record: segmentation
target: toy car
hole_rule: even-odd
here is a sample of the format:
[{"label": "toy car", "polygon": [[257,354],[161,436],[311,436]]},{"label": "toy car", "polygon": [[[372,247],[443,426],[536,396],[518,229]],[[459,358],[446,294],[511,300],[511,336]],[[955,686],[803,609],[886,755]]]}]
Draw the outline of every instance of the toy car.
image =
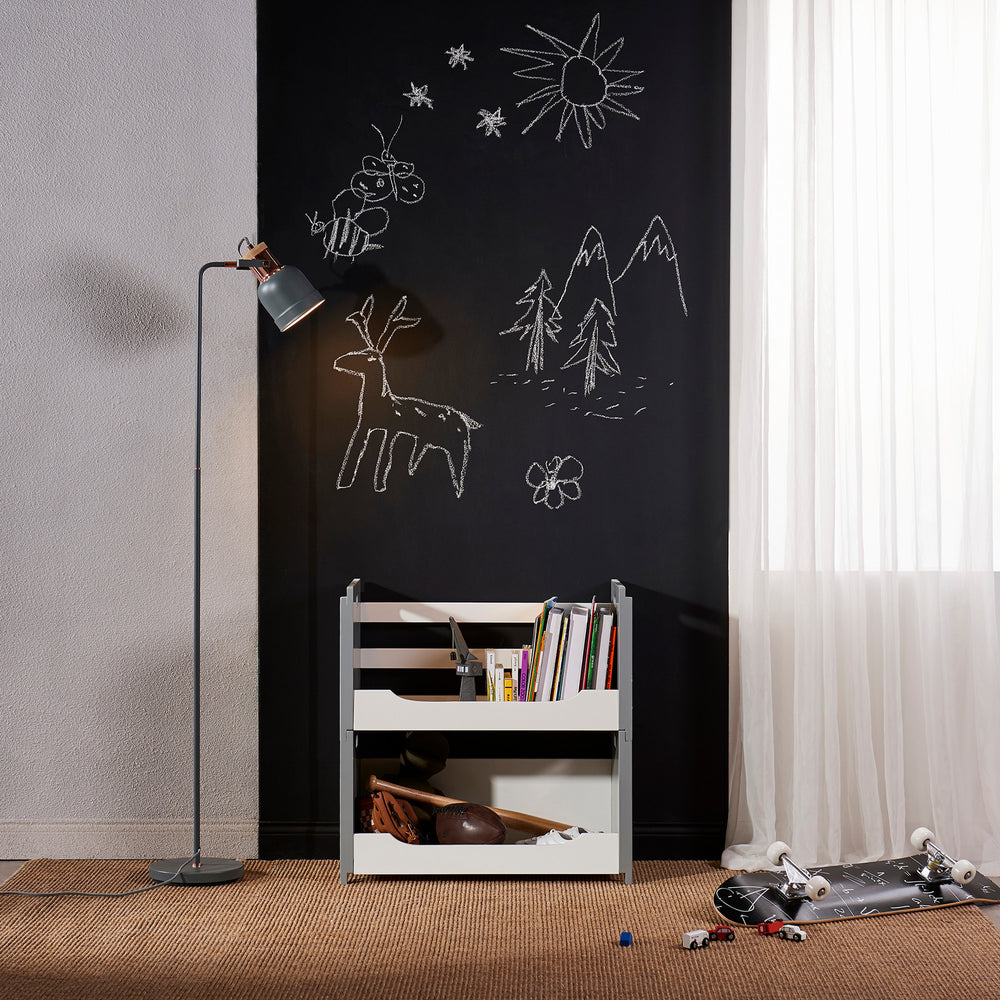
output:
[{"label": "toy car", "polygon": [[713,941],[732,941],[735,937],[735,933],[731,927],[720,925],[709,932],[709,938]]},{"label": "toy car", "polygon": [[757,929],[758,933],[764,935],[777,934],[784,925],[782,920],[773,920],[758,924]]},{"label": "toy car", "polygon": [[689,950],[694,950],[700,947],[704,948],[708,946],[710,942],[709,933],[702,929],[697,929],[684,933],[682,940],[682,948]]},{"label": "toy car", "polygon": [[788,940],[792,940],[798,942],[804,940],[807,936],[805,931],[801,929],[798,925],[786,923],[777,932],[779,937]]}]

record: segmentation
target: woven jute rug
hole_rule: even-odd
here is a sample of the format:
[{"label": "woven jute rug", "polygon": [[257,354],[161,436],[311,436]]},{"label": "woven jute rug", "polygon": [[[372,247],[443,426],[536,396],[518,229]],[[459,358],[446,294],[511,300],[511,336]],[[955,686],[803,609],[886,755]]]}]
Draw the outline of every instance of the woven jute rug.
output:
[{"label": "woven jute rug", "polygon": [[[808,940],[796,944],[740,928],[735,941],[688,953],[679,947],[683,931],[718,924],[711,896],[727,872],[702,862],[638,862],[631,887],[616,879],[502,879],[354,877],[342,887],[336,861],[249,861],[244,881],[226,886],[167,886],[123,899],[0,897],[0,996],[5,1000],[28,998],[274,1000],[361,1000],[365,998],[475,1000],[551,1000],[614,997],[666,1000],[673,998],[912,998],[1000,997],[1000,934],[973,904],[919,913],[808,926]],[[75,889],[118,892],[148,884],[146,862],[37,860],[27,863],[2,887],[6,890]],[[633,934],[632,946],[620,946],[622,930]]]}]

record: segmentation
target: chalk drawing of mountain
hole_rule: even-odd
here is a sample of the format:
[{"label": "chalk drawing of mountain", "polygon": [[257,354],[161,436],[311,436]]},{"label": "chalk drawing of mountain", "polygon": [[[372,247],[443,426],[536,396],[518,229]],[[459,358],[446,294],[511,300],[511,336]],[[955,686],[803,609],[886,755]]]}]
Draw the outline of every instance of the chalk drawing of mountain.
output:
[{"label": "chalk drawing of mountain", "polygon": [[645,233],[636,246],[628,262],[613,283],[621,282],[634,266],[649,262],[652,257],[654,264],[661,261],[666,265],[671,265],[676,281],[681,304],[686,317],[688,313],[683,291],[677,254],[670,234],[661,217],[657,214],[651,221]]},{"label": "chalk drawing of mountain", "polygon": [[556,306],[563,318],[565,330],[574,331],[592,305],[595,299],[604,304],[613,316],[616,312],[615,296],[603,238],[595,226],[589,226],[571,267],[561,296]]}]

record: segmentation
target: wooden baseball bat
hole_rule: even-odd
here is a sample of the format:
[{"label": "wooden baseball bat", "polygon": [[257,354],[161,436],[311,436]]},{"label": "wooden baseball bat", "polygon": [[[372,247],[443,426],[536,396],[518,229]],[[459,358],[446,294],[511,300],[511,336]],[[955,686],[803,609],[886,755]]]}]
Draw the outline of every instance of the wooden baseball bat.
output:
[{"label": "wooden baseball bat", "polygon": [[[438,807],[462,803],[466,800],[457,799],[400,786],[371,775],[367,785],[369,792],[380,791],[387,792],[397,797]],[[488,808],[503,820],[506,826],[535,835],[543,834],[551,830],[570,830],[570,825],[530,815],[489,806]]]}]

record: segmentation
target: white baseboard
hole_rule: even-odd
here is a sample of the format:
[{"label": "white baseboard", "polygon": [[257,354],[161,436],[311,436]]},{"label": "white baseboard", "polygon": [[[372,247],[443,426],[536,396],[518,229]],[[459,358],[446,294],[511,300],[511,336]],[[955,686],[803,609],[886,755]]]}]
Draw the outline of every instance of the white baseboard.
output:
[{"label": "white baseboard", "polygon": [[[0,858],[11,859],[51,858],[152,859],[183,856],[192,852],[192,821],[167,819],[145,820],[67,819],[0,820]],[[201,825],[201,845],[204,856],[246,859],[256,857],[258,849],[258,820],[254,818],[203,819]]]}]

